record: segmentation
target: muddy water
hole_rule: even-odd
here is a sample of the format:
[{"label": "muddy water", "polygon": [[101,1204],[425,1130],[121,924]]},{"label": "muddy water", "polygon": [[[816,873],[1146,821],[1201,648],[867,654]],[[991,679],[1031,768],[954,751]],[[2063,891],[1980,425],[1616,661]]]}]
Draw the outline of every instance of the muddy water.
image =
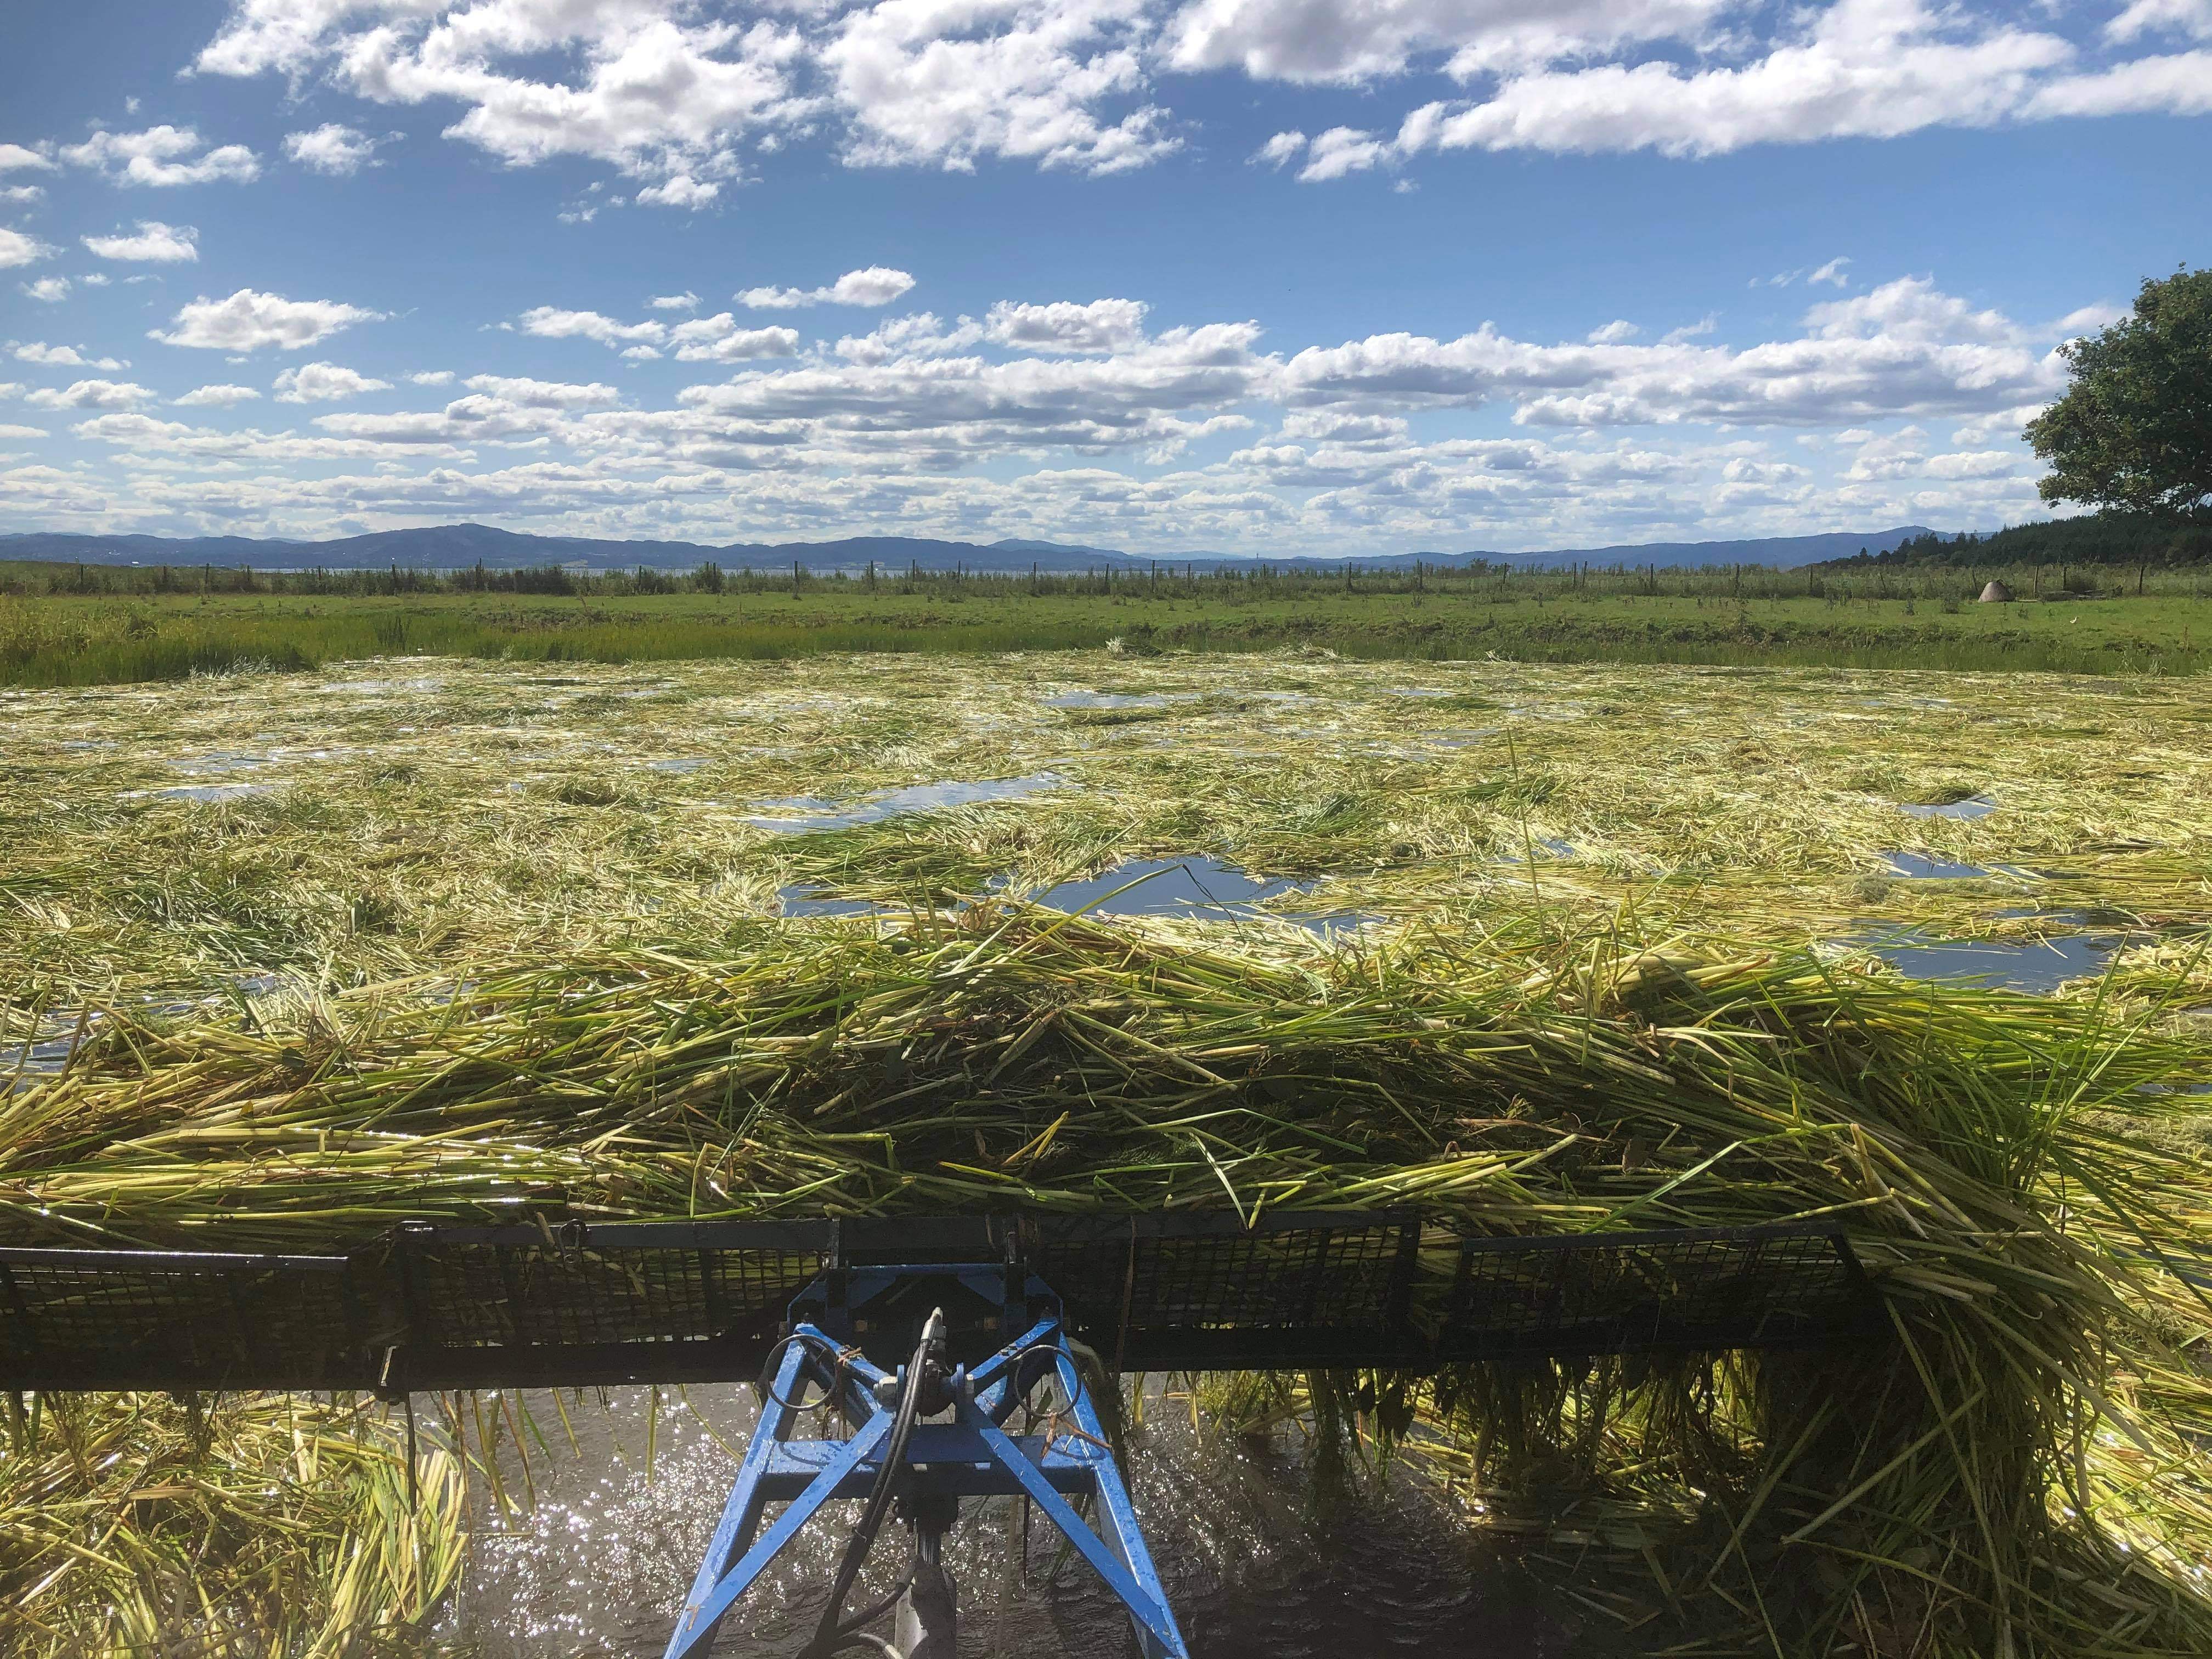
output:
[{"label": "muddy water", "polygon": [[[1194,1659],[1328,1659],[1367,1655],[1493,1656],[1519,1659],[1598,1653],[1513,1566],[1480,1556],[1437,1499],[1404,1475],[1320,1522],[1311,1516],[1293,1438],[1257,1449],[1194,1434],[1182,1401],[1154,1400],[1131,1437],[1128,1471],[1134,1502]],[[580,1455],[572,1451],[550,1396],[532,1395],[532,1407],[553,1449],[531,1449],[536,1505],[501,1528],[486,1492],[477,1489],[472,1563],[438,1631],[437,1651],[457,1659],[644,1659],[660,1654],[734,1477],[736,1449],[754,1420],[750,1389],[726,1387],[690,1390],[695,1418],[672,1391],[662,1398],[647,1476],[648,1393],[629,1389],[568,1408]],[[1138,1652],[1119,1605],[1078,1560],[1059,1561],[1049,1527],[1034,1518],[1024,1547],[1020,1506],[1006,1499],[969,1499],[945,1548],[962,1605],[962,1654],[969,1659],[1123,1659]],[[841,1505],[785,1557],[724,1627],[718,1659],[791,1659],[810,1638],[854,1505]],[[902,1564],[906,1539],[888,1524],[854,1607]],[[503,1479],[519,1492],[525,1472],[511,1448],[500,1458]]]}]

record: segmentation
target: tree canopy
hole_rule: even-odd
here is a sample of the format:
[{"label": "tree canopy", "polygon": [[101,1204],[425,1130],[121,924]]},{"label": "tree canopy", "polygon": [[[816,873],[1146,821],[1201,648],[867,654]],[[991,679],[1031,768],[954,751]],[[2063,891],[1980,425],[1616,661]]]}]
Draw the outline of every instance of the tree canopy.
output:
[{"label": "tree canopy", "polygon": [[2071,383],[2066,392],[2026,429],[2030,443],[2051,470],[2038,486],[2045,501],[2076,502],[2167,518],[2212,520],[2212,271],[2182,269],[2168,278],[2145,280],[2130,315],[2060,349],[2069,363]]}]

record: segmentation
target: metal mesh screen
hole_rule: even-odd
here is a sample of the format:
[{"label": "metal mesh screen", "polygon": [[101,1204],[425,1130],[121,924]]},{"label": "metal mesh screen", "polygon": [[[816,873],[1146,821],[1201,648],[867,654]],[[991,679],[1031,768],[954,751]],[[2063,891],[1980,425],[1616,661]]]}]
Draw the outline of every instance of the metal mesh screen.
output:
[{"label": "metal mesh screen", "polygon": [[404,1247],[400,1258],[417,1343],[456,1348],[679,1342],[773,1333],[789,1302],[820,1270],[819,1255],[745,1249],[568,1248],[549,1243],[454,1243],[436,1241]]},{"label": "metal mesh screen", "polygon": [[1859,1322],[1868,1305],[1863,1278],[1838,1236],[1799,1230],[1752,1230],[1660,1232],[1574,1239],[1469,1239],[1464,1241],[1437,1346],[1440,1357],[1451,1358],[1783,1346],[1829,1337]]},{"label": "metal mesh screen", "polygon": [[559,1229],[407,1227],[349,1257],[279,1257],[118,1251],[0,1249],[0,1387],[459,1387],[742,1378],[757,1368],[793,1299],[832,1261],[1003,1263],[1007,1248],[1063,1301],[1070,1328],[1124,1369],[1250,1369],[1317,1365],[1419,1366],[1462,1359],[1802,1344],[1863,1329],[1874,1300],[1841,1236],[1800,1228],[1655,1232],[1559,1238],[1458,1238],[1411,1215],[1291,1212],[1246,1227],[1233,1215],[897,1218],[840,1222],[629,1224]]},{"label": "metal mesh screen", "polygon": [[357,1295],[346,1259],[96,1251],[0,1249],[0,1349],[33,1386],[222,1386],[362,1387],[373,1381],[368,1355],[381,1317]]},{"label": "metal mesh screen", "polygon": [[1377,1328],[1389,1323],[1401,1251],[1399,1229],[1318,1227],[1257,1235],[1139,1237],[1068,1243],[1042,1242],[1030,1255],[1033,1270],[1060,1293],[1074,1323],[1095,1327],[1224,1328]]}]

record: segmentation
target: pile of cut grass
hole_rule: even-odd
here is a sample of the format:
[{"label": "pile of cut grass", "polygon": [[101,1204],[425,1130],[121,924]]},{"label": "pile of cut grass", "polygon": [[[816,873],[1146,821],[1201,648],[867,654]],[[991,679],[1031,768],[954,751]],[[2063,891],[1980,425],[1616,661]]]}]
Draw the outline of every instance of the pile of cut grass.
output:
[{"label": "pile of cut grass", "polygon": [[13,1397],[0,1468],[0,1649],[15,1659],[134,1659],[174,1655],[202,1659],[359,1659],[415,1651],[426,1622],[459,1574],[465,1539],[458,1463],[441,1448],[421,1447],[410,1484],[402,1437],[376,1412],[283,1396],[175,1397],[143,1394]]},{"label": "pile of cut grass", "polygon": [[[831,659],[636,672],[387,661],[327,677],[253,676],[162,689],[0,696],[8,735],[0,811],[0,994],[70,1012],[83,996],[198,996],[258,972],[343,984],[495,959],[655,940],[700,950],[775,912],[778,889],[806,883],[842,896],[933,908],[1005,879],[1030,890],[1137,860],[1209,854],[1266,878],[1326,878],[1325,906],[1455,931],[1533,902],[1590,918],[1632,907],[1646,929],[1700,928],[1776,944],[1844,935],[1867,918],[1968,938],[2109,910],[2124,928],[2185,932],[2212,921],[2204,857],[2212,842],[2212,683],[1461,665],[1423,669],[1287,657],[1131,660],[1103,655],[1049,659]],[[1023,801],[805,835],[763,829],[764,803],[801,797],[852,801],[925,783],[1050,774],[1065,782]],[[1092,688],[1153,698],[1143,722],[1098,727],[1047,697]],[[1896,880],[1882,854],[1903,848],[1991,872],[1972,881]],[[1898,806],[1979,795],[1997,804],[1983,817],[1909,817]],[[214,802],[163,794],[183,785],[262,789]]]},{"label": "pile of cut grass", "polygon": [[1847,1354],[1691,1364],[1460,1368],[1407,1393],[1388,1379],[1310,1378],[1306,1399],[1370,1437],[1415,1414],[1421,1454],[1510,1524],[1624,1551],[1651,1571],[1637,1613],[1717,1652],[2189,1656],[2212,1650],[2212,1495],[2196,1446],[2212,1428],[2204,1303],[2148,1257],[2212,1248],[2196,1096],[2212,1061],[2151,1003],[2033,999],[1908,985],[1790,951],[1692,952],[1543,925],[1352,951],[1092,925],[1009,906],[917,921],[896,937],[772,928],[712,956],[611,951],[560,965],[480,963],[467,983],[373,985],[314,1000],[283,1030],[110,1028],[70,1071],[0,1107],[0,1234],[13,1241],[306,1246],[363,1237],[400,1218],[890,1213],[963,1210],[1416,1206],[1450,1224],[1490,1233],[1556,1233],[1827,1217],[1842,1219],[1881,1287],[1896,1340]]}]

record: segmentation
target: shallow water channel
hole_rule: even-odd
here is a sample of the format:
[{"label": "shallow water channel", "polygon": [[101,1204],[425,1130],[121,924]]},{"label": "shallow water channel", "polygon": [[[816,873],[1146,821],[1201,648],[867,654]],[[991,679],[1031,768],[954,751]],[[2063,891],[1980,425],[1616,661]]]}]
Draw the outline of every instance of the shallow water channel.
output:
[{"label": "shallow water channel", "polygon": [[[1404,1474],[1317,1522],[1293,1434],[1263,1446],[1194,1432],[1183,1400],[1154,1398],[1130,1437],[1126,1473],[1157,1564],[1194,1659],[1319,1659],[1396,1654],[1510,1656],[1514,1659],[1607,1652],[1560,1619],[1518,1566],[1484,1556],[1431,1492]],[[632,1659],[660,1655],[727,1494],[755,1410],[750,1389],[731,1385],[690,1389],[690,1407],[669,1389],[654,1414],[648,1389],[627,1388],[567,1403],[575,1452],[549,1395],[529,1395],[531,1412],[551,1446],[529,1448],[534,1505],[501,1527],[485,1483],[474,1477],[472,1559],[437,1632],[436,1651],[459,1659]],[[1123,1659],[1138,1652],[1120,1605],[1078,1559],[1060,1560],[1049,1525],[1032,1516],[1024,1548],[1022,1506],[1008,1499],[969,1499],[945,1548],[962,1607],[962,1656],[1035,1659]],[[841,1504],[791,1548],[722,1628],[718,1659],[790,1659],[809,1638],[855,1504]],[[904,1565],[906,1534],[887,1522],[853,1607]],[[526,1484],[521,1459],[508,1444],[499,1456],[502,1481],[518,1494]]]}]

